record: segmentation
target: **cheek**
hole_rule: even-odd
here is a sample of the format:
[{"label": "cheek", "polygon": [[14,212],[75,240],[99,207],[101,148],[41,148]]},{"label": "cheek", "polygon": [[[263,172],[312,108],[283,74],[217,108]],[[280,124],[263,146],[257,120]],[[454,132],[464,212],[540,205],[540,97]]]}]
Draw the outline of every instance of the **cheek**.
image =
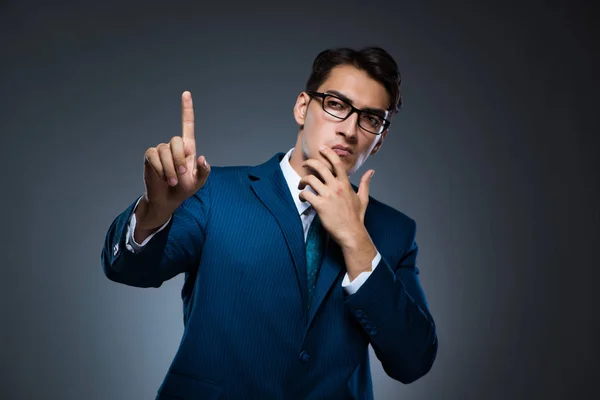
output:
[{"label": "cheek", "polygon": [[364,163],[377,143],[379,139],[372,140],[374,139],[371,139],[363,146],[358,155],[357,160],[360,164]]},{"label": "cheek", "polygon": [[380,137],[378,136],[369,141],[369,144],[366,150],[364,151],[367,153],[367,157],[375,147],[380,140]]},{"label": "cheek", "polygon": [[305,119],[305,128],[310,136],[315,136],[315,135],[319,130],[322,124],[318,117],[315,116],[313,112],[308,112]]},{"label": "cheek", "polygon": [[322,144],[324,137],[324,133],[327,129],[327,127],[319,117],[314,115],[314,113],[308,113],[305,119],[305,122],[303,135],[305,144],[310,144],[311,148],[315,150]]}]

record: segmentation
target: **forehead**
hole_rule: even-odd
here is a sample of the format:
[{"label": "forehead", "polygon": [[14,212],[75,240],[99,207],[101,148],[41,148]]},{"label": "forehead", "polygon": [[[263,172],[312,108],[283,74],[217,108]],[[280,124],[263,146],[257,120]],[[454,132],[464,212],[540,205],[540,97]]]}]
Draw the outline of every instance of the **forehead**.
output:
[{"label": "forehead", "polygon": [[389,96],[383,85],[372,78],[364,71],[357,68],[351,65],[341,65],[333,68],[328,77],[317,90],[321,92],[325,92],[333,90],[341,93],[350,99],[355,107],[360,108],[377,108],[385,110],[389,108]]}]

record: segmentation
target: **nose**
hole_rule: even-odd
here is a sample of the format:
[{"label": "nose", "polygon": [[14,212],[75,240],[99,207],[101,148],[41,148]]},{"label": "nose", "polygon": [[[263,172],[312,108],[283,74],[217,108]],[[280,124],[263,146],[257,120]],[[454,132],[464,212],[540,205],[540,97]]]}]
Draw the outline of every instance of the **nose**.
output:
[{"label": "nose", "polygon": [[338,133],[344,135],[347,139],[351,140],[355,140],[357,138],[358,130],[358,112],[352,112],[345,120],[341,121]]}]

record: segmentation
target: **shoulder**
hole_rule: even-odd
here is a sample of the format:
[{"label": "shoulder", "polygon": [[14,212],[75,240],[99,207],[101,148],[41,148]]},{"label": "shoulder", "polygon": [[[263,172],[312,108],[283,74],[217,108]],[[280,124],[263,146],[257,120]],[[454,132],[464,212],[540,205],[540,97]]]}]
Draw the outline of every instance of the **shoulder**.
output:
[{"label": "shoulder", "polygon": [[369,196],[369,203],[366,210],[365,219],[367,218],[378,226],[385,227],[388,229],[399,229],[413,233],[416,231],[416,221],[405,213],[371,196]]},{"label": "shoulder", "polygon": [[247,180],[248,174],[252,166],[211,166],[211,170],[206,182],[193,196],[199,200],[206,199],[219,193],[224,190],[238,186]]},{"label": "shoulder", "polygon": [[211,167],[211,171],[209,176],[209,180],[212,177],[218,177],[219,180],[230,180],[235,181],[241,178],[247,178],[252,166],[247,166],[217,166]]}]

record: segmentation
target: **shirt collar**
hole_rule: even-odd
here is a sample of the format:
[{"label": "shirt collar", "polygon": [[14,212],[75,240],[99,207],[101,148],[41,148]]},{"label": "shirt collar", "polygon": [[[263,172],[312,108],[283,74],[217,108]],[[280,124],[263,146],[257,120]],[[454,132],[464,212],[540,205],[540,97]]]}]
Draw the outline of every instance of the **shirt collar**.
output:
[{"label": "shirt collar", "polygon": [[[294,200],[298,212],[301,216],[311,206],[309,202],[302,202],[298,196],[301,191],[298,187],[300,182],[301,178],[292,167],[289,162],[289,160],[295,148],[291,148],[282,159],[280,163],[280,166],[287,184]],[[317,193],[308,185],[305,188],[315,194]]]}]

